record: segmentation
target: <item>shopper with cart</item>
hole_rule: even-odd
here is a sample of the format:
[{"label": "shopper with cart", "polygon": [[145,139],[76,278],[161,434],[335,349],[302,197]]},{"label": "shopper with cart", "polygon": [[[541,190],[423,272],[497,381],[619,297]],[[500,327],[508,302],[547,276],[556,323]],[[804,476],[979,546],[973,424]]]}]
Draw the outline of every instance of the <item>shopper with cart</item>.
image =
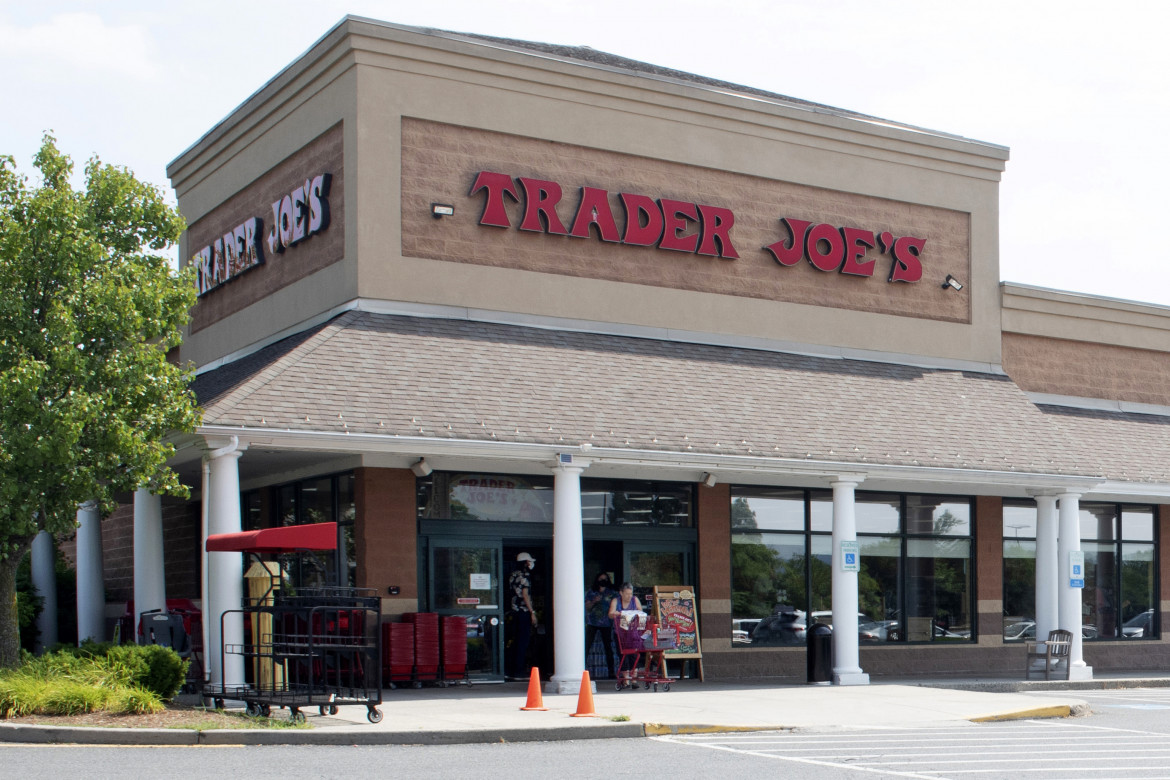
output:
[{"label": "shopper with cart", "polygon": [[[619,684],[635,676],[641,649],[641,626],[636,624],[631,628],[628,614],[623,626],[622,612],[642,612],[642,606],[639,599],[634,595],[632,583],[622,582],[618,595],[611,600],[608,615],[613,624],[618,635],[621,655],[617,672]],[[632,655],[631,669],[624,669],[626,661]]]}]

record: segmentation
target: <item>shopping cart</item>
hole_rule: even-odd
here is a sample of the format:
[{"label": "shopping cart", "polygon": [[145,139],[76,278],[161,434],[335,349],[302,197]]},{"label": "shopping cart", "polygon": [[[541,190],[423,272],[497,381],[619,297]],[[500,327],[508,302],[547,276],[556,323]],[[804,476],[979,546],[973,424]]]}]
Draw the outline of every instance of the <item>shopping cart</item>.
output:
[{"label": "shopping cart", "polygon": [[676,636],[673,630],[658,627],[647,614],[637,610],[626,610],[614,618],[614,630],[620,654],[615,686],[618,691],[636,688],[640,682],[645,690],[652,688],[656,693],[661,683],[664,691],[669,691],[671,682],[676,679],[667,676],[664,657],[665,650],[675,649]]},{"label": "shopping cart", "polygon": [[229,699],[244,701],[248,715],[268,717],[273,707],[288,708],[292,722],[305,722],[301,707],[318,706],[321,714],[337,714],[338,705],[355,704],[367,706],[367,719],[373,724],[383,720],[378,706],[382,700],[381,600],[374,590],[348,587],[280,588],[282,572],[276,563],[270,569],[258,556],[266,554],[336,549],[336,523],[323,523],[208,536],[205,545],[208,552],[243,552],[255,558],[260,572],[267,572],[267,579],[259,576],[257,584],[268,589],[261,596],[245,598],[242,608],[223,611],[219,636],[224,637],[227,619],[239,619],[252,629],[251,641],[232,644],[223,641],[218,649],[219,669],[224,669],[226,655],[242,655],[252,670],[252,684],[205,683],[202,696],[213,699],[218,709]]}]

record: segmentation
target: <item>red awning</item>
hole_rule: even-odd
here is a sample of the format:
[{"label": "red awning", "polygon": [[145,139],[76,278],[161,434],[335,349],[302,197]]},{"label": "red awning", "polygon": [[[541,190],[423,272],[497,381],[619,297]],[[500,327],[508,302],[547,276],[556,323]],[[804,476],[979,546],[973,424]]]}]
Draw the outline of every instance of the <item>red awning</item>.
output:
[{"label": "red awning", "polygon": [[280,553],[307,550],[337,550],[337,524],[333,522],[313,524],[283,527],[236,533],[209,535],[206,541],[206,551],[231,552]]}]

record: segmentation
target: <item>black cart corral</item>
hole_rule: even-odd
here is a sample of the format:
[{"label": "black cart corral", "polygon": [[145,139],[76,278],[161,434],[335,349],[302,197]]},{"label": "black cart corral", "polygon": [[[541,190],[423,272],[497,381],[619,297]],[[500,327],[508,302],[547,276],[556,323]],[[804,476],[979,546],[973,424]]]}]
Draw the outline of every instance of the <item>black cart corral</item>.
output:
[{"label": "black cart corral", "polygon": [[304,721],[303,707],[318,706],[322,714],[335,714],[339,704],[366,705],[369,722],[376,723],[382,720],[381,653],[381,601],[375,590],[343,587],[285,589],[280,587],[281,572],[278,564],[262,562],[260,555],[337,549],[337,523],[323,523],[208,536],[207,552],[244,552],[254,561],[252,571],[262,571],[269,582],[265,593],[245,598],[243,608],[226,610],[221,617],[221,637],[226,616],[241,613],[250,638],[241,645],[223,643],[218,650],[223,671],[225,655],[241,654],[252,673],[251,684],[207,684],[202,694],[221,708],[227,699],[244,701],[249,714],[269,716],[272,707],[288,707],[292,721]]}]

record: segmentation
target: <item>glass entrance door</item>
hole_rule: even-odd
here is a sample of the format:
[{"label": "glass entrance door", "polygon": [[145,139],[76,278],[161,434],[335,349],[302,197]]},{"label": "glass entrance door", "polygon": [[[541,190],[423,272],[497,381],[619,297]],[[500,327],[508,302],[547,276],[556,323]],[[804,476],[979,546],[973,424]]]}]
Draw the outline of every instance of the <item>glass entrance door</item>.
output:
[{"label": "glass entrance door", "polygon": [[684,543],[639,544],[627,543],[624,547],[625,578],[634,586],[635,593],[644,605],[649,604],[655,585],[695,585],[692,563],[691,545]]},{"label": "glass entrance door", "polygon": [[429,603],[439,615],[460,615],[467,618],[468,672],[476,677],[503,679],[503,584],[501,578],[501,545],[496,541],[445,539],[431,541],[429,559],[430,583]]}]

